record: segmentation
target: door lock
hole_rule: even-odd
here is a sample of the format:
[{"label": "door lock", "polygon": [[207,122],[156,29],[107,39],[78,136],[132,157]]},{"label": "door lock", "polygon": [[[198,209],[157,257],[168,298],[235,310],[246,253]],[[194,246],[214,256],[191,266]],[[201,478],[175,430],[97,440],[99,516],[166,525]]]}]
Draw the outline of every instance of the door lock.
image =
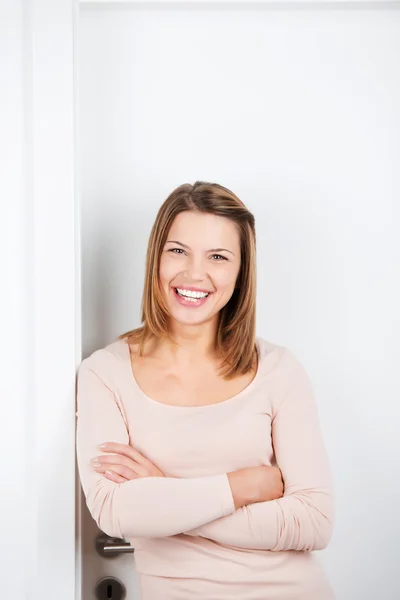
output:
[{"label": "door lock", "polygon": [[103,532],[98,535],[95,541],[96,551],[103,557],[115,557],[123,553],[134,553],[134,548],[130,544],[130,543],[123,539],[109,536]]},{"label": "door lock", "polygon": [[95,592],[97,600],[124,600],[126,596],[126,589],[121,581],[114,577],[103,577],[96,585]]}]

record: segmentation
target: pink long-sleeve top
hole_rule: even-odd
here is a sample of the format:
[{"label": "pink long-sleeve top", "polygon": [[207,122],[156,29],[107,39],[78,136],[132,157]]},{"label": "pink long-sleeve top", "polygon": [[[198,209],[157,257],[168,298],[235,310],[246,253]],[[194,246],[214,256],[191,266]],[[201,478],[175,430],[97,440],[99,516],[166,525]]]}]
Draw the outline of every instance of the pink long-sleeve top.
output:
[{"label": "pink long-sleeve top", "polygon": [[[194,599],[196,591],[207,581],[226,588],[226,597],[221,590],[217,598],[234,598],[233,590],[240,590],[237,597],[247,600],[331,600],[334,596],[316,555],[310,551],[324,549],[331,538],[334,508],[331,471],[320,428],[317,405],[309,378],[303,366],[289,349],[257,337],[259,364],[254,380],[237,395],[219,403],[200,406],[172,406],[153,400],[141,390],[132,372],[128,345],[122,339],[94,352],[79,365],[77,385],[77,455],[80,478],[89,511],[101,530],[110,535],[129,540],[133,547],[137,571],[143,579],[162,581],[162,600]],[[107,441],[130,444],[161,469],[166,477],[147,477],[116,484],[95,471],[90,460],[102,453],[98,445]],[[278,465],[282,473],[284,484],[284,496],[280,499],[252,504],[235,510],[227,472],[256,465]],[[217,593],[203,588],[198,597],[216,600]],[[158,600],[149,592],[146,596],[143,582],[142,600]],[[183,593],[176,591],[186,581]]]}]

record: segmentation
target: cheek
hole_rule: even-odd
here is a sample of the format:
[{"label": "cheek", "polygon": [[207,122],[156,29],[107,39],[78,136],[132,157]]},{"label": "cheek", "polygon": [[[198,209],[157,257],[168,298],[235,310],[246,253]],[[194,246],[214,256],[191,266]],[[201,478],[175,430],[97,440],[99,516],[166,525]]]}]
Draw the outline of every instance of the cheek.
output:
[{"label": "cheek", "polygon": [[226,269],[221,269],[219,270],[215,269],[213,280],[217,288],[220,292],[227,291],[231,291],[234,287],[236,281],[237,275],[237,269],[228,268]]},{"label": "cheek", "polygon": [[162,258],[160,262],[160,268],[159,270],[160,274],[160,278],[163,283],[167,283],[173,279],[177,272],[177,268],[172,261],[170,261],[166,258]]}]

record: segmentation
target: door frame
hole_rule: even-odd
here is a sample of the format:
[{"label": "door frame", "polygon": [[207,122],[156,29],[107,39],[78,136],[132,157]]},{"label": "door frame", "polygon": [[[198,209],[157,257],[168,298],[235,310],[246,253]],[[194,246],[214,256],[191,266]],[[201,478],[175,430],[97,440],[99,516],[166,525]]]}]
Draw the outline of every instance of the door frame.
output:
[{"label": "door frame", "polygon": [[[26,560],[27,598],[36,599],[36,590],[40,590],[42,600],[53,600],[55,588],[61,600],[81,599],[81,517],[82,495],[77,473],[75,453],[75,384],[76,370],[82,358],[81,317],[80,212],[78,90],[77,86],[79,5],[126,4],[146,6],[151,0],[29,0],[23,4],[24,57],[23,61],[25,138],[22,143],[25,156],[24,179],[24,216],[15,231],[17,237],[26,232],[25,263],[15,263],[25,277],[28,293],[21,317],[27,322],[26,351],[23,359],[29,385],[25,398],[26,420],[30,419],[28,439],[20,442],[33,442],[26,453],[27,463],[20,475],[27,480],[30,508],[28,529],[32,551]],[[328,0],[292,1],[254,0],[259,4],[298,9],[321,6],[363,8],[400,8],[400,1]],[[246,4],[237,0],[219,0],[227,5]],[[214,5],[217,0],[200,0],[204,4]],[[184,5],[198,0],[180,0]],[[160,4],[168,5],[170,0],[159,0]]]},{"label": "door frame", "polygon": [[[16,69],[15,80],[20,82],[19,113],[10,110],[10,140],[18,149],[19,158],[13,176],[15,185],[14,196],[0,181],[0,189],[8,201],[6,217],[8,238],[18,240],[18,255],[12,251],[8,253],[10,292],[18,309],[17,331],[11,320],[2,334],[16,346],[9,345],[9,363],[14,383],[6,427],[15,421],[19,426],[13,434],[13,449],[23,457],[13,481],[21,483],[20,507],[16,502],[7,516],[13,529],[16,547],[5,549],[4,559],[7,566],[5,596],[35,600],[40,596],[43,600],[80,598],[79,482],[77,476],[75,452],[75,373],[81,359],[80,282],[80,235],[78,167],[77,88],[77,32],[79,8],[78,0],[13,0],[5,26],[15,37],[12,59]],[[20,379],[18,392],[14,390]],[[8,447],[10,459],[14,456]],[[17,580],[19,593],[15,594]]]}]

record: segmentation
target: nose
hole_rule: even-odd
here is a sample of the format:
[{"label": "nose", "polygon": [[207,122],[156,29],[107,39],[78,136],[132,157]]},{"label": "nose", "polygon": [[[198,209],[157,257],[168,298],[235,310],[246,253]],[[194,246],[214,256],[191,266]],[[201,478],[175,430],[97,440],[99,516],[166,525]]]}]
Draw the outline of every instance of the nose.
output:
[{"label": "nose", "polygon": [[204,259],[200,256],[196,257],[197,256],[192,256],[187,258],[186,268],[184,272],[185,276],[188,280],[196,280],[201,281],[207,278],[207,271],[205,267]]}]

